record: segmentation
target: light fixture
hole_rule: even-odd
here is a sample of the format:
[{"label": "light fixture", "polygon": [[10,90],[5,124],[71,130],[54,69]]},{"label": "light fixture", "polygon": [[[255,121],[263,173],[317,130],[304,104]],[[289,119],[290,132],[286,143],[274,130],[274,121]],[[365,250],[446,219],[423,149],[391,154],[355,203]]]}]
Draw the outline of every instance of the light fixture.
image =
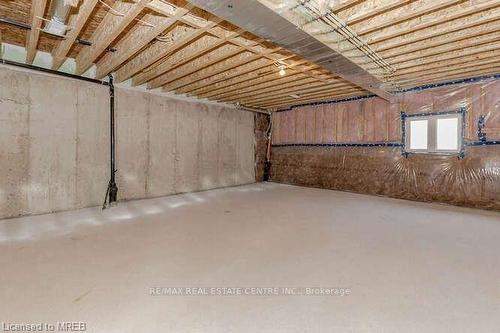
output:
[{"label": "light fixture", "polygon": [[279,68],[279,72],[280,76],[285,76],[286,74],[285,66],[284,65],[280,65]]}]

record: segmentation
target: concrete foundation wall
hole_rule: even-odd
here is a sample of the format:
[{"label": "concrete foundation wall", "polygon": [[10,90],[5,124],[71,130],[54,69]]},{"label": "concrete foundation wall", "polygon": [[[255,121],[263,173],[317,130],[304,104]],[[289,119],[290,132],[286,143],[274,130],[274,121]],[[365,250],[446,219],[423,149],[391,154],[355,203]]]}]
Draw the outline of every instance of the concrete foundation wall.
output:
[{"label": "concrete foundation wall", "polygon": [[[106,86],[19,70],[2,66],[0,72],[0,218],[43,213],[98,205],[102,204],[109,179],[109,92]],[[125,88],[116,88],[116,134],[119,199],[123,200],[152,197],[255,182],[254,159],[254,114],[223,107],[177,100],[163,96]]]}]

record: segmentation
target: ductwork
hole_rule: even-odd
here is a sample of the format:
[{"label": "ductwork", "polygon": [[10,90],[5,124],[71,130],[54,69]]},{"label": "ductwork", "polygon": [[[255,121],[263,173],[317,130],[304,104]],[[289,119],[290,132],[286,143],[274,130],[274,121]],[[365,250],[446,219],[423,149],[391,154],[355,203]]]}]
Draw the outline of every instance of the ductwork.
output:
[{"label": "ductwork", "polygon": [[53,0],[51,6],[51,18],[47,20],[44,30],[44,32],[59,36],[65,36],[69,28],[66,23],[70,10],[74,7],[78,5],[79,0]]},{"label": "ductwork", "polygon": [[389,101],[393,100],[393,96],[386,88],[385,83],[352,61],[314,37],[310,35],[257,0],[187,0],[191,3],[223,19],[264,39],[282,47],[336,74],[350,82]]}]

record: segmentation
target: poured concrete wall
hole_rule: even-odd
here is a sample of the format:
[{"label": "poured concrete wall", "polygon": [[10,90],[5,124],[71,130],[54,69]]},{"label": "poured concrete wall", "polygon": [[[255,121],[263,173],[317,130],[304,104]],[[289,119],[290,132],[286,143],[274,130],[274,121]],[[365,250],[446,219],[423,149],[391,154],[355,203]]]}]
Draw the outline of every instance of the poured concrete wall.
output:
[{"label": "poured concrete wall", "polygon": [[[0,218],[43,213],[98,205],[102,204],[109,178],[109,94],[106,86],[19,70],[1,66],[0,74]],[[223,107],[177,100],[163,96],[125,88],[116,88],[116,132],[119,199],[124,200],[153,197],[254,182],[254,114]]]}]

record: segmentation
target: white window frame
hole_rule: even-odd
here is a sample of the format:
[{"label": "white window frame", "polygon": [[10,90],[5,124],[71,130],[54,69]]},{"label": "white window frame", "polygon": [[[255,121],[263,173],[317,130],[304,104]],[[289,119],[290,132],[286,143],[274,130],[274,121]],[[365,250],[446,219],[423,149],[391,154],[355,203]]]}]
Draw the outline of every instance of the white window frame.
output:
[{"label": "white window frame", "polygon": [[[405,151],[410,153],[433,154],[440,154],[449,155],[458,154],[462,151],[463,143],[463,116],[461,112],[454,112],[452,113],[434,114],[408,115],[403,119],[405,128]],[[449,150],[437,149],[437,123],[439,119],[457,119],[457,150]],[[427,149],[411,149],[411,128],[410,121],[427,120]]]}]

